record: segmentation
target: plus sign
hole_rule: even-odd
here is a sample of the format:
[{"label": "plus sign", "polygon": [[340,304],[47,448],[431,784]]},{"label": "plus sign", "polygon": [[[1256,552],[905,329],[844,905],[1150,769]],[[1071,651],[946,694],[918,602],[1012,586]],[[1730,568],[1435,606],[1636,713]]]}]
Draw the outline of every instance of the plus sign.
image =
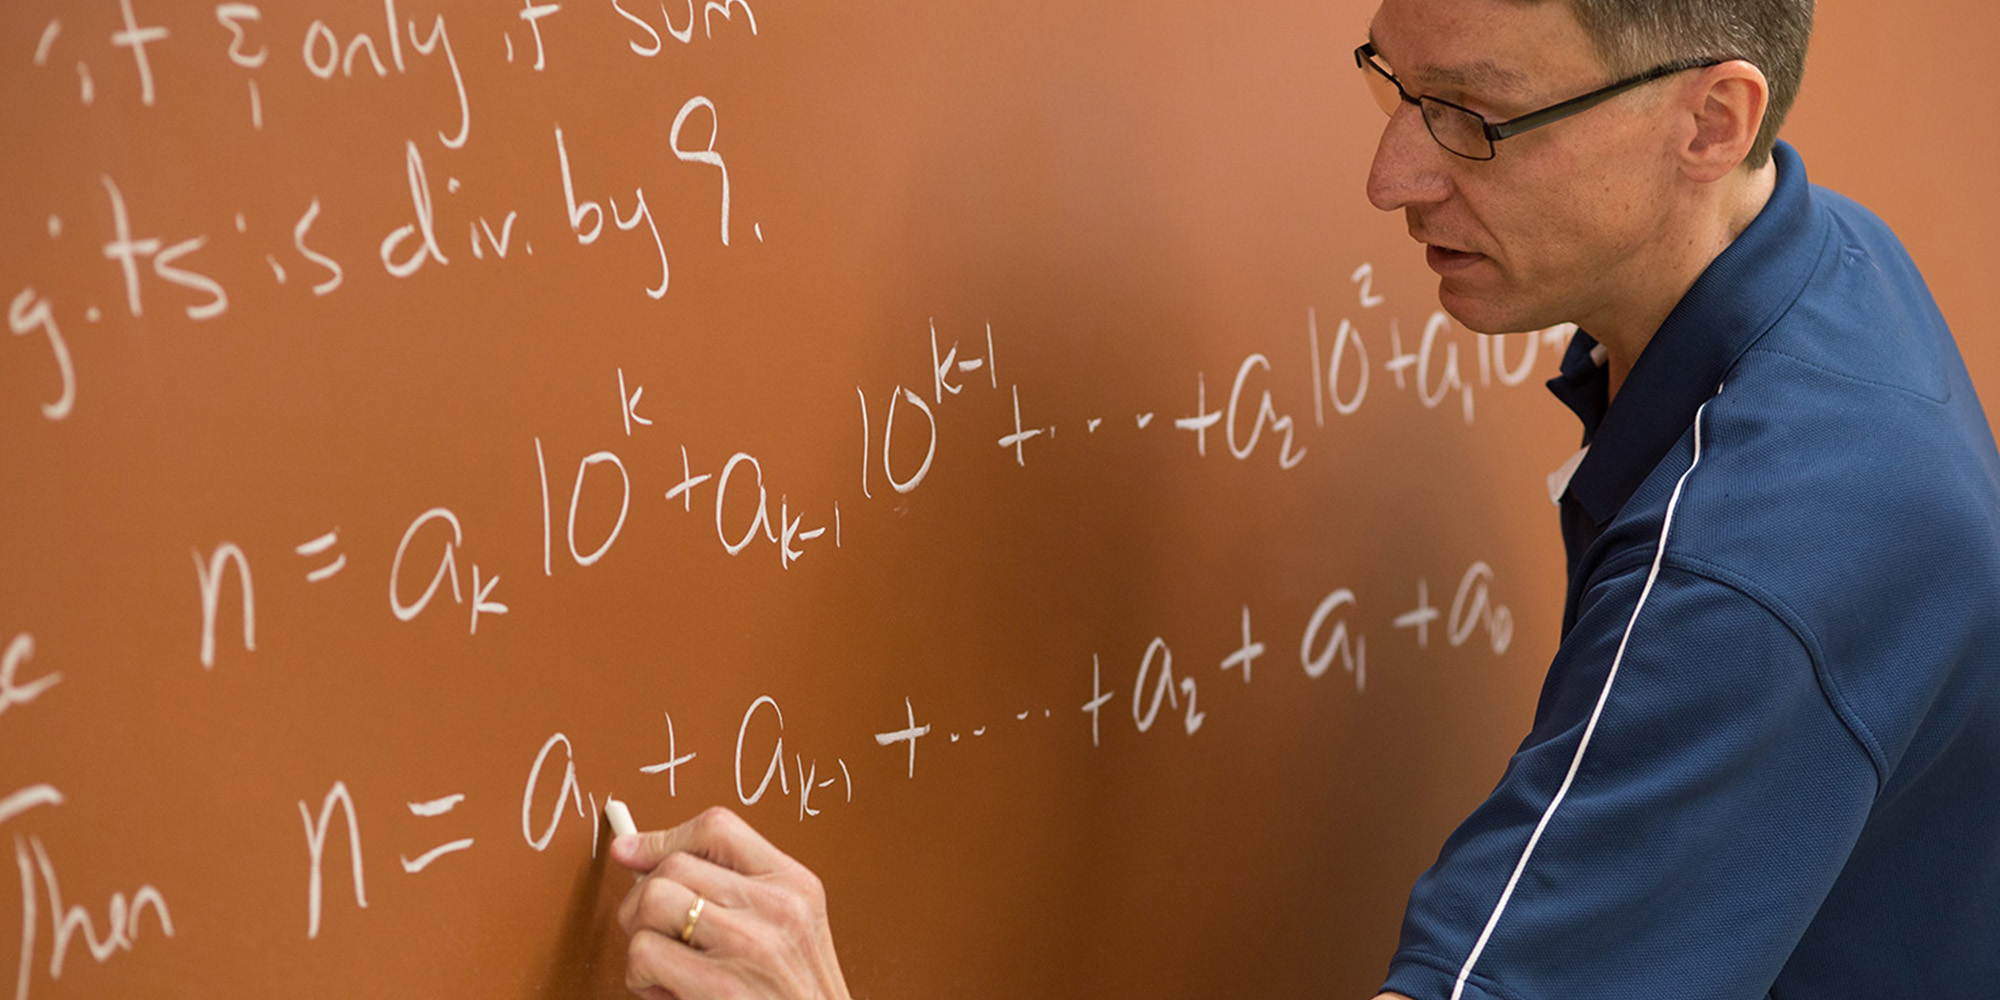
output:
[{"label": "plus sign", "polygon": [[[998,444],[1002,449],[1011,448],[1015,451],[1015,455],[1018,465],[1025,467],[1025,457],[1022,444],[1044,433],[1044,428],[1022,429],[1018,389],[1018,384],[1012,388],[1014,425],[1014,432],[999,439]],[[957,392],[959,388],[954,388],[950,391]]]},{"label": "plus sign", "polygon": [[1391,324],[1392,356],[1383,366],[1392,373],[1398,389],[1406,388],[1405,372],[1419,364],[1419,356],[1404,349],[1400,340],[1400,333],[1396,323],[1392,317]]},{"label": "plus sign", "polygon": [[669,797],[677,795],[676,781],[678,768],[692,761],[697,754],[691,751],[684,755],[678,755],[673,724],[670,714],[664,713],[668,730],[668,761],[657,764],[640,767],[641,772],[648,774],[667,773],[669,777]]},{"label": "plus sign", "polygon": [[668,502],[677,497],[683,498],[684,511],[692,512],[692,490],[713,477],[708,474],[697,476],[692,474],[686,447],[682,444],[681,453],[683,464],[683,480],[665,493]]},{"label": "plus sign", "polygon": [[1101,707],[1113,699],[1112,693],[1101,691],[1101,665],[1098,657],[1093,654],[1093,699],[1082,706],[1082,710],[1090,714],[1092,718],[1092,730],[1093,746],[1099,746],[1099,718]]},{"label": "plus sign", "polygon": [[1428,601],[1427,582],[1421,578],[1418,582],[1418,599],[1416,608],[1397,617],[1393,624],[1399,628],[1416,628],[1419,648],[1427,648],[1428,632],[1429,624],[1441,618],[1441,612]]},{"label": "plus sign", "polygon": [[875,734],[875,739],[879,746],[888,747],[897,742],[907,741],[909,745],[909,777],[914,778],[914,759],[917,739],[931,733],[931,726],[927,725],[920,727],[916,725],[910,700],[906,697],[906,718],[909,724],[905,729],[884,733]]},{"label": "plus sign", "polygon": [[1204,376],[1198,373],[1198,399],[1196,416],[1181,418],[1175,421],[1176,428],[1195,432],[1197,436],[1197,446],[1198,454],[1205,456],[1206,431],[1222,420],[1221,410],[1207,410]]},{"label": "plus sign", "polygon": [[1249,610],[1246,604],[1242,610],[1241,622],[1242,632],[1242,646],[1223,661],[1220,668],[1226,670],[1240,666],[1243,672],[1243,678],[1246,684],[1251,681],[1251,669],[1255,658],[1264,654],[1266,650],[1265,644],[1253,641],[1252,636]]}]

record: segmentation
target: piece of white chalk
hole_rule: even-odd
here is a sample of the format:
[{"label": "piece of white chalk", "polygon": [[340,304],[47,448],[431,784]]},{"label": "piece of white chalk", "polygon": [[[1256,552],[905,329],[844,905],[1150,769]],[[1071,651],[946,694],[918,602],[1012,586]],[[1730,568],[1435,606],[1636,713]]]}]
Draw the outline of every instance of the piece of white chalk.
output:
[{"label": "piece of white chalk", "polygon": [[[604,814],[615,835],[636,835],[638,831],[627,806],[620,800],[607,796],[604,808]],[[634,873],[635,880],[643,880],[644,873]]]},{"label": "piece of white chalk", "polygon": [[618,835],[636,835],[638,831],[627,806],[621,801],[614,798],[607,798],[604,808],[604,813],[614,833]]}]

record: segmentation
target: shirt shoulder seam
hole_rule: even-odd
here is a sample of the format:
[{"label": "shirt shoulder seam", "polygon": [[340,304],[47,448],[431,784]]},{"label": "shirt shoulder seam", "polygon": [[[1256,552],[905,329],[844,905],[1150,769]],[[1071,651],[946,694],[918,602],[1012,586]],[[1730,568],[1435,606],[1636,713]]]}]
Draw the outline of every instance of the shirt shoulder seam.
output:
[{"label": "shirt shoulder seam", "polygon": [[1907,386],[1869,378],[1838,370],[1778,348],[1757,346],[1745,354],[1763,354],[1782,358],[1834,378],[1853,383],[1892,391],[1940,405],[1949,403],[1950,397],[1948,385],[1943,396],[1934,396]]},{"label": "shirt shoulder seam", "polygon": [[1809,624],[1773,590],[1740,573],[1699,556],[1670,550],[1663,559],[1664,564],[1735,591],[1771,616],[1791,633],[1806,654],[1829,707],[1868,756],[1876,774],[1878,792],[1887,783],[1889,771],[1887,755],[1827,667],[1822,647]]}]

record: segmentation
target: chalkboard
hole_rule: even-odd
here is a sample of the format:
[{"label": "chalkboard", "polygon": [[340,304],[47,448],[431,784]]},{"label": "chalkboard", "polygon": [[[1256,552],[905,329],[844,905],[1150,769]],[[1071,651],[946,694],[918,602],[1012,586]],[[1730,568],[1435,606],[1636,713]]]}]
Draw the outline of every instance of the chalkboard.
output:
[{"label": "chalkboard", "polygon": [[[601,805],[615,793],[650,827],[729,804],[824,877],[849,982],[874,997],[1367,996],[1386,965],[1406,890],[1523,734],[1558,627],[1562,564],[1544,479],[1575,447],[1574,422],[1542,392],[1566,330],[1481,339],[1442,316],[1416,246],[1360,193],[1381,119],[1354,77],[1367,2],[791,3],[774,0],[208,2],[13,0],[0,11],[0,124],[7,139],[0,231],[0,741],[0,845],[15,861],[0,910],[17,996],[619,997],[624,950],[611,911],[630,881],[605,859]],[[2000,35],[1990,5],[1922,0],[1894,8],[1828,4],[1792,136],[1816,178],[1871,203],[1905,235],[1990,392],[2000,368],[1992,338],[1997,94],[1983,57]]]}]

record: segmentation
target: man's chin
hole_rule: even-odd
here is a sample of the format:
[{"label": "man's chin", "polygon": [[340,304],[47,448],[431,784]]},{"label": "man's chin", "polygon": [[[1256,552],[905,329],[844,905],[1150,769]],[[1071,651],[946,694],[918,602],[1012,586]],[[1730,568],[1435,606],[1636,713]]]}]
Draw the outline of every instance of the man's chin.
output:
[{"label": "man's chin", "polygon": [[1470,293],[1453,287],[1451,279],[1444,279],[1439,285],[1439,301],[1443,310],[1462,327],[1476,333],[1491,335],[1527,332],[1542,329],[1555,324],[1537,322],[1517,308],[1511,308],[1493,296]]},{"label": "man's chin", "polygon": [[1485,334],[1513,332],[1512,328],[1502,321],[1501,310],[1497,310],[1491,300],[1480,296],[1457,293],[1451,288],[1451,281],[1440,281],[1439,302],[1444,311],[1461,326],[1474,332]]}]

